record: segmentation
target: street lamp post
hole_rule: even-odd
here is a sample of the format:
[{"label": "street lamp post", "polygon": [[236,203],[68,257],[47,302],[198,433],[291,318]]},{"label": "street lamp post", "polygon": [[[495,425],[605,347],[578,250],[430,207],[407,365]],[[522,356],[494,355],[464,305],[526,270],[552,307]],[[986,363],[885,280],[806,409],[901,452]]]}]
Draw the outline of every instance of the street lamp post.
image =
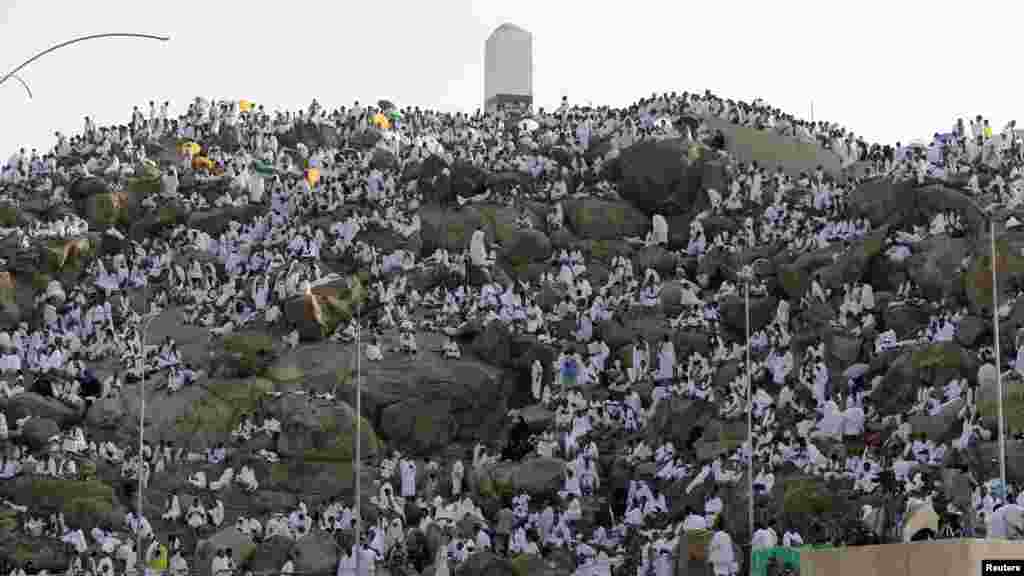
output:
[{"label": "street lamp post", "polygon": [[361,320],[361,306],[357,302],[356,307],[357,324],[356,343],[356,364],[355,395],[356,399],[355,414],[354,462],[353,469],[355,480],[354,502],[355,518],[356,570],[360,574],[363,552],[361,542],[362,523],[361,518],[361,387],[361,335],[362,331]]},{"label": "street lamp post", "polygon": [[[0,86],[13,77],[21,70],[42,57],[61,48],[82,42],[95,39],[120,37],[121,38],[134,38],[155,40],[165,42],[170,40],[170,36],[160,36],[148,34],[134,33],[105,33],[101,34],[96,34],[75,38],[50,47],[36,54],[0,78]],[[27,85],[22,81],[27,90]]]},{"label": "street lamp post", "polygon": [[136,363],[136,368],[139,373],[139,400],[140,404],[139,419],[139,445],[137,479],[137,509],[136,546],[138,568],[140,576],[144,573],[145,565],[145,558],[142,548],[142,536],[141,529],[144,516],[143,503],[145,461],[144,460],[144,426],[145,416],[146,348],[146,338],[150,324],[155,319],[155,315],[148,314],[139,333],[140,350]]},{"label": "street lamp post", "polygon": [[750,285],[753,273],[749,266],[744,266],[741,272],[745,286],[744,296],[745,318],[745,366],[747,386],[746,393],[747,418],[748,466],[748,520],[751,537],[754,533],[755,507],[754,496],[754,466],[753,462],[754,448],[752,417],[753,406],[752,401],[752,384],[750,320]]},{"label": "street lamp post", "polygon": [[1008,495],[1007,491],[1006,464],[1005,424],[1003,409],[1004,395],[1002,381],[1002,372],[1000,348],[999,316],[998,309],[997,259],[996,238],[996,224],[994,219],[990,223],[992,268],[992,279],[994,346],[994,360],[996,368],[997,390],[998,398],[997,405],[998,427],[998,440],[1000,475],[1001,489],[1005,499]]}]

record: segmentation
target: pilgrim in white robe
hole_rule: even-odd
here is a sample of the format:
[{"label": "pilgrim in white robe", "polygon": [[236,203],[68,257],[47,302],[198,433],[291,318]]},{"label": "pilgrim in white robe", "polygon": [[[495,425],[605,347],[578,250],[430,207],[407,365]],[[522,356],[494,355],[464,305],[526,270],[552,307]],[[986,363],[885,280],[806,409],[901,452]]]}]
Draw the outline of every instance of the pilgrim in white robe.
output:
[{"label": "pilgrim in white robe", "polygon": [[709,545],[708,562],[712,565],[715,576],[734,576],[737,572],[739,567],[735,557],[735,552],[731,536],[726,532],[721,529],[715,532]]},{"label": "pilgrim in white robe", "polygon": [[539,359],[535,359],[532,364],[531,369],[531,388],[533,396],[539,402],[542,398],[543,376],[543,365]]},{"label": "pilgrim in white robe", "polygon": [[652,217],[652,229],[649,241],[650,244],[655,245],[664,245],[668,243],[668,223],[664,216],[660,214],[654,214]]},{"label": "pilgrim in white robe", "polygon": [[485,233],[482,229],[478,229],[473,232],[470,244],[470,256],[472,265],[476,267],[482,267],[486,266],[488,257],[485,238]]},{"label": "pilgrim in white robe", "polygon": [[401,480],[401,496],[407,498],[414,498],[416,494],[416,474],[417,468],[415,462],[408,460],[404,460],[400,462]]},{"label": "pilgrim in white robe", "polygon": [[659,351],[657,358],[658,363],[657,368],[656,380],[670,380],[674,378],[675,367],[676,363],[674,345],[671,340],[664,340]]},{"label": "pilgrim in white robe", "polygon": [[457,496],[461,494],[465,472],[463,464],[461,460],[456,460],[452,467],[451,476],[451,492],[453,496]]}]

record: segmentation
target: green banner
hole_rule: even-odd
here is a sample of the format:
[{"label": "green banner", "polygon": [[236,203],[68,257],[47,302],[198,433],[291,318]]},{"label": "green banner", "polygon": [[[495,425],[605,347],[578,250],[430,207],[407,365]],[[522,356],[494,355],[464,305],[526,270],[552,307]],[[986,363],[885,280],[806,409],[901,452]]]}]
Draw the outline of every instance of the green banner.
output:
[{"label": "green banner", "polygon": [[800,550],[804,548],[814,550],[832,547],[827,545],[819,546],[803,546],[803,548],[788,548],[780,546],[773,548],[763,548],[754,550],[754,556],[752,560],[751,576],[766,576],[768,573],[768,564],[774,557],[780,565],[789,565],[800,571]]}]

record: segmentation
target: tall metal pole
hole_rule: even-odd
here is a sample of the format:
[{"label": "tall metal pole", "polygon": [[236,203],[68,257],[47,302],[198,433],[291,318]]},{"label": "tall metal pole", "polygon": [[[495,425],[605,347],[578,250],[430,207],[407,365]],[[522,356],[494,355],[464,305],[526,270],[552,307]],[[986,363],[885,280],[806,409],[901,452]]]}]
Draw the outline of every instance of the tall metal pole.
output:
[{"label": "tall metal pole", "polygon": [[145,358],[146,344],[146,337],[150,323],[154,317],[149,317],[142,326],[142,330],[139,334],[140,349],[138,358],[136,362],[136,367],[139,372],[139,399],[140,403],[139,420],[139,441],[137,481],[137,510],[136,547],[139,576],[143,574],[145,566],[145,560],[142,548],[141,522],[144,515],[143,507],[144,477],[144,470],[145,464],[144,455],[145,386],[146,376]]},{"label": "tall metal pole", "polygon": [[355,385],[356,405],[355,410],[356,430],[354,458],[355,490],[355,538],[357,555],[356,560],[356,571],[360,574],[363,551],[361,543],[362,524],[361,519],[361,354],[361,333],[362,329],[361,322],[361,312],[359,304],[356,304],[357,324],[356,347],[356,376]]},{"label": "tall metal pole", "polygon": [[[144,484],[143,480],[144,470],[144,459],[143,455],[144,445],[145,398],[144,394],[145,372],[144,360],[139,359],[136,366],[140,370],[139,393],[140,404],[139,419],[139,442],[137,480],[136,545],[138,572],[139,576],[144,573],[144,559],[142,551],[141,520],[143,516],[143,496]],[[140,355],[144,354],[144,337],[140,334],[140,342],[141,346]]]},{"label": "tall metal pole", "polygon": [[993,299],[994,352],[996,369],[998,402],[997,401],[999,445],[1000,479],[1004,497],[1007,497],[1005,425],[1003,406],[1004,396],[1002,381],[1002,371],[1000,349],[999,318],[998,309],[997,260],[996,239],[996,227],[995,218],[991,222],[991,243],[992,265]]},{"label": "tall metal pole", "polygon": [[[746,360],[747,396],[746,400],[747,408],[747,435],[749,447],[748,464],[748,520],[751,537],[753,537],[754,531],[755,505],[754,498],[754,466],[753,462],[754,446],[752,420],[752,381],[751,358],[750,315],[750,271],[746,269],[745,296]],[[751,563],[753,559],[753,551],[751,551]]]},{"label": "tall metal pole", "polygon": [[133,33],[104,33],[80,37],[52,46],[33,56],[0,78],[0,86],[8,80],[15,76],[18,72],[30,64],[46,55],[64,47],[86,41],[95,39],[115,37],[148,39],[166,42],[170,40],[170,36],[160,36],[147,34]]}]

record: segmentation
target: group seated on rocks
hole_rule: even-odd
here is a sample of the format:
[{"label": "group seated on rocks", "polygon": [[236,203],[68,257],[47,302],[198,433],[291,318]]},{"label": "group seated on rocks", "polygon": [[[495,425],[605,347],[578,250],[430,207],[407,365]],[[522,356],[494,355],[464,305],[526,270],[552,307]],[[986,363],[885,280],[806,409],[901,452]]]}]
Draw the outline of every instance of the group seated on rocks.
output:
[{"label": "group seated on rocks", "polygon": [[[691,93],[655,96],[622,110],[569,106],[535,114],[529,128],[506,131],[494,117],[359,106],[328,112],[316,101],[306,110],[284,114],[197,99],[179,119],[151,102],[148,116],[136,108],[129,127],[99,129],[88,119],[82,135],[64,137],[49,154],[17,152],[0,171],[0,187],[15,210],[42,196],[49,206],[67,205],[88,175],[113,195],[132,191],[128,174],[153,172],[160,191],[139,199],[139,215],[162,222],[142,238],[102,223],[103,247],[73,276],[65,272],[35,288],[31,312],[0,333],[2,482],[41,477],[79,481],[100,471],[154,491],[175,478],[157,522],[130,512],[119,525],[67,526],[60,511],[10,503],[22,534],[67,543],[72,573],[133,573],[140,534],[147,564],[183,576],[198,540],[233,528],[259,545],[277,536],[299,541],[323,533],[339,540],[338,576],[379,564],[452,572],[480,551],[571,558],[564,571],[602,576],[618,569],[669,575],[687,540],[709,529],[708,559],[717,574],[738,574],[737,540],[766,548],[823,542],[797,510],[781,521],[764,520],[782,486],[797,474],[856,502],[891,494],[908,514],[930,502],[969,534],[1007,535],[1017,487],[993,485],[976,447],[993,436],[985,409],[995,373],[1023,369],[1024,342],[998,366],[971,325],[979,308],[942,293],[941,274],[906,264],[918,253],[937,263],[933,246],[977,232],[970,216],[947,206],[921,221],[884,224],[855,204],[864,182],[817,169],[800,174],[733,158],[708,120],[722,120],[826,145],[847,168],[866,162],[875,174],[912,184],[949,183],[969,173],[965,189],[988,206],[1014,207],[1022,196],[1019,136],[993,135],[980,118],[971,123],[972,136],[958,123],[938,173],[919,153],[868,143],[830,123],[802,121],[772,108]],[[204,450],[170,444],[124,444],[81,416],[125,399],[124,387],[158,378],[160,395],[205,385],[205,364],[169,337],[156,345],[145,341],[153,318],[168,318],[209,333],[212,345],[246,329],[274,333],[290,350],[302,352],[311,324],[339,354],[360,342],[358,354],[377,365],[435,354],[452,363],[474,360],[493,330],[543,351],[521,362],[530,405],[509,415],[506,441],[452,449],[444,462],[392,452],[382,460],[371,492],[378,519],[357,536],[351,499],[299,494],[295,506],[263,514],[227,507],[228,497],[254,500],[277,480],[260,475],[264,465],[288,465],[290,456],[275,452],[286,426],[268,412],[237,414],[222,438]],[[721,183],[700,190],[700,206],[680,231],[670,214],[648,210],[630,239],[585,238],[586,202],[611,201],[632,212],[630,191],[603,171],[640,142],[681,137],[725,168]],[[886,369],[952,348],[972,358],[952,378],[915,381],[899,391]],[[81,238],[99,223],[65,213],[8,231],[21,246]],[[354,270],[365,272],[365,315],[337,314],[323,292]],[[509,209],[509,221],[475,220],[454,240],[428,216],[440,200],[453,216]],[[972,470],[979,488],[945,508],[933,481],[960,467]],[[754,469],[758,526],[734,521],[737,493],[748,468]],[[507,234],[543,235],[548,249],[523,268]],[[916,430],[921,416],[948,419],[954,442],[940,442],[928,428]],[[468,186],[469,175],[517,173],[517,184]],[[309,127],[333,132],[337,141],[285,142]],[[239,570],[229,548],[210,559],[212,572]],[[750,396],[754,437],[729,437],[736,424],[745,422]],[[670,420],[701,419],[700,434],[677,432]],[[555,461],[551,482],[538,489],[528,482]],[[433,558],[418,536],[441,532]],[[746,341],[743,305],[747,294],[754,309]],[[333,392],[308,390],[317,401],[334,402]],[[305,316],[298,322],[289,310],[301,299]],[[695,128],[673,121],[685,115],[699,118]],[[513,469],[512,489],[495,479]],[[237,146],[223,146],[221,134],[236,134]],[[997,311],[1010,321],[1012,298]],[[958,256],[950,272],[970,269]]]}]

